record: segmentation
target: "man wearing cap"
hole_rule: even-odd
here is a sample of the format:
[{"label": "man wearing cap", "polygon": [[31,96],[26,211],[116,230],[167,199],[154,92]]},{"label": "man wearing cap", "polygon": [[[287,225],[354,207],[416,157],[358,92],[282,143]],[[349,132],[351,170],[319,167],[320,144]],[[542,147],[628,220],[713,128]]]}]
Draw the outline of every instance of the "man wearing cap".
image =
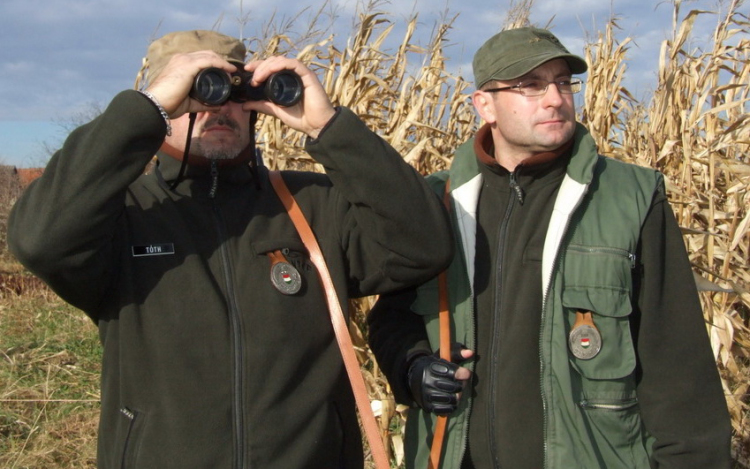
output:
[{"label": "man wearing cap", "polygon": [[448,415],[440,468],[580,469],[729,468],[730,423],[681,234],[666,198],[663,176],[655,171],[599,156],[588,130],[576,122],[573,96],[583,85],[574,75],[587,71],[585,60],[570,53],[549,31],[528,27],[501,32],[488,40],[475,54],[473,64],[476,87],[471,99],[484,124],[473,138],[458,148],[450,169],[429,177],[437,194],[448,193],[457,249],[446,276],[453,364],[438,358],[440,291],[437,280],[399,294],[382,296],[369,315],[370,343],[398,401],[410,405],[406,433],[406,468],[426,469],[437,414]]},{"label": "man wearing cap", "polygon": [[[100,117],[74,131],[49,162],[44,174],[19,199],[10,218],[8,238],[11,251],[68,302],[84,311],[98,326],[103,348],[101,410],[98,452],[98,468],[224,468],[229,469],[362,468],[364,457],[354,402],[329,317],[325,295],[305,247],[269,181],[269,173],[255,157],[251,112],[263,112],[308,135],[306,151],[325,167],[327,174],[284,171],[282,176],[315,233],[342,304],[350,298],[396,290],[429,279],[447,265],[452,255],[450,228],[442,206],[422,177],[348,109],[333,107],[316,76],[298,60],[278,56],[244,65],[246,51],[241,41],[209,30],[170,33],[149,46],[143,92],[128,90],[117,95]],[[298,74],[303,87],[302,101],[287,108],[262,99],[209,106],[189,96],[196,74],[211,67],[234,73],[240,66],[253,73],[254,88],[284,69]],[[158,159],[152,171],[142,174],[155,153]]]}]

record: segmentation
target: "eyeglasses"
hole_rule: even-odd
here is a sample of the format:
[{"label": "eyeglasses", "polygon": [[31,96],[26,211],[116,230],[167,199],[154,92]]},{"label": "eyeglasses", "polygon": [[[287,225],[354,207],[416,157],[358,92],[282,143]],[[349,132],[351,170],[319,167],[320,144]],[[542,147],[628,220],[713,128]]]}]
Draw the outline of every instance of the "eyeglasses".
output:
[{"label": "eyeglasses", "polygon": [[562,94],[574,94],[580,91],[582,87],[582,81],[579,79],[566,79],[549,82],[545,80],[537,79],[531,79],[515,85],[484,90],[489,93],[512,90],[517,91],[524,96],[529,97],[540,96],[545,94],[550,84],[555,84],[558,91]]}]

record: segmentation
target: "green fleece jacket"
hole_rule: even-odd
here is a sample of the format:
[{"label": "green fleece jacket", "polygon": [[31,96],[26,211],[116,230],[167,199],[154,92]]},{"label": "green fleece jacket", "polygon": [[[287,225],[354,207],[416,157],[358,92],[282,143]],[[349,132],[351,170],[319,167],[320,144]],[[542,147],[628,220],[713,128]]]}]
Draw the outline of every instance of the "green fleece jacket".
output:
[{"label": "green fleece jacket", "polygon": [[[362,468],[362,445],[353,400],[319,280],[300,239],[261,166],[252,171],[249,165],[220,166],[214,175],[209,168],[189,167],[185,179],[172,191],[168,186],[177,176],[180,162],[160,152],[157,169],[143,176],[143,169],[163,143],[166,127],[157,109],[142,94],[128,90],[118,95],[100,117],[73,132],[36,182],[21,196],[10,215],[8,239],[12,253],[64,299],[85,312],[98,324],[103,350],[102,401],[97,465],[103,469],[223,468],[234,469]],[[306,150],[324,166],[328,175],[287,171],[281,172],[317,237],[343,305],[351,298],[390,291],[426,280],[447,265],[452,253],[451,235],[445,211],[422,177],[347,109],[341,109],[317,140],[307,141]],[[272,284],[270,253],[279,250],[301,275],[301,291],[289,296]]]}]

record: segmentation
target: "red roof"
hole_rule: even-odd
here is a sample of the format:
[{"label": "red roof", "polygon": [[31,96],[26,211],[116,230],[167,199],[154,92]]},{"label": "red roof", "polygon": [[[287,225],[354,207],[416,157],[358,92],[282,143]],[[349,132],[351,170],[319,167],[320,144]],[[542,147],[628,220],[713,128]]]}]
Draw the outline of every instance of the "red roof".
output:
[{"label": "red roof", "polygon": [[16,168],[16,172],[20,183],[22,188],[26,188],[31,182],[43,174],[44,168]]}]

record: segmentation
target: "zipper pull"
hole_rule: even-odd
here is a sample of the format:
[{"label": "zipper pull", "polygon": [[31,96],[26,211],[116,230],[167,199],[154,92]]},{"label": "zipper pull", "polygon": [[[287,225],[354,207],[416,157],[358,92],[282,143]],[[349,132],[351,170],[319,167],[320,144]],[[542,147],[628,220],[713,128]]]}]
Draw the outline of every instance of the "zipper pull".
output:
[{"label": "zipper pull", "polygon": [[518,183],[516,177],[516,172],[512,172],[510,175],[510,185],[511,189],[513,189],[520,204],[523,205],[524,201],[524,194],[523,190]]},{"label": "zipper pull", "polygon": [[218,185],[218,163],[216,159],[211,159],[211,168],[210,172],[212,181],[209,196],[211,199],[215,198],[216,193]]},{"label": "zipper pull", "polygon": [[130,420],[134,420],[136,416],[135,413],[126,407],[124,407],[120,409],[120,413]]}]

